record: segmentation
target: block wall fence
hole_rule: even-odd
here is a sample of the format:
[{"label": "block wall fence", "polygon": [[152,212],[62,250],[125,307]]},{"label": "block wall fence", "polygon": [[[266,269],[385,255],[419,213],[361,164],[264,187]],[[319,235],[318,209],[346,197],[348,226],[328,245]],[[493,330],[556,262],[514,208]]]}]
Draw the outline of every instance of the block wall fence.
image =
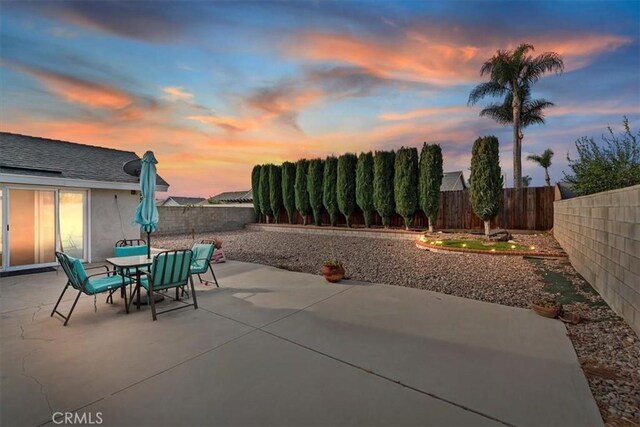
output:
[{"label": "block wall fence", "polygon": [[633,327],[636,333],[640,334],[640,185],[561,201],[554,202],[554,236],[567,253],[574,268],[596,289],[609,305]]},{"label": "block wall fence", "polygon": [[180,206],[158,206],[160,220],[158,225],[157,234],[167,235],[168,234],[186,234],[202,232],[227,231],[241,229],[248,223],[254,223],[257,219],[252,205],[243,206],[215,205],[209,206],[192,206],[188,207]]}]

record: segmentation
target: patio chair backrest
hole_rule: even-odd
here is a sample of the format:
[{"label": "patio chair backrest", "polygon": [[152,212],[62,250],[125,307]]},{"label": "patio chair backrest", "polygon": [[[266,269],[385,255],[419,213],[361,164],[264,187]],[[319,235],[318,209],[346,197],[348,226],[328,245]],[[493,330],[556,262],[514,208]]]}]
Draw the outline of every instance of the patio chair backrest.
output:
[{"label": "patio chair backrest", "polygon": [[78,260],[72,258],[65,254],[61,252],[56,251],[55,255],[58,261],[62,267],[67,277],[69,282],[75,289],[84,291],[83,281],[86,274],[80,263],[80,268],[82,268],[82,271],[76,271],[78,268],[75,266],[79,264]]},{"label": "patio chair backrest", "polygon": [[151,278],[153,283],[154,289],[159,289],[168,288],[186,285],[190,276],[190,269],[193,252],[190,250],[175,250],[173,251],[165,251],[158,254],[154,257],[151,272]]},{"label": "patio chair backrest", "polygon": [[136,246],[146,246],[147,242],[143,239],[123,239],[116,242],[115,247]]},{"label": "patio chair backrest", "polygon": [[213,254],[214,250],[214,244],[205,244],[201,243],[199,244],[194,244],[192,248],[193,255],[192,264],[192,273],[201,272],[206,272],[209,263]]},{"label": "patio chair backrest", "polygon": [[114,255],[117,257],[130,256],[143,255],[147,255],[148,251],[147,245],[139,245],[135,246],[116,246],[114,249]]}]

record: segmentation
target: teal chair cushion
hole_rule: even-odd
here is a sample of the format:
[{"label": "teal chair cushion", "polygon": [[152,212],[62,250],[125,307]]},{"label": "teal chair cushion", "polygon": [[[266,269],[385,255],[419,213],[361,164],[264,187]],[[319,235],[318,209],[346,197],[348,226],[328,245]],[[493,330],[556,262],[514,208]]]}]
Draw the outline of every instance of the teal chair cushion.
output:
[{"label": "teal chair cushion", "polygon": [[72,257],[66,256],[68,257],[75,277],[78,281],[80,285],[82,285],[87,277],[87,275],[83,265],[80,259],[77,259]]},{"label": "teal chair cushion", "polygon": [[112,276],[106,276],[102,277],[90,278],[85,288],[87,293],[91,295],[99,293],[104,292],[111,289],[116,289],[124,285],[127,285],[131,283],[131,279],[126,277],[123,278],[121,275],[116,275]]},{"label": "teal chair cushion", "polygon": [[114,247],[114,255],[117,257],[132,256],[145,255],[148,253],[148,249],[147,245],[142,245],[138,246],[132,246]]},{"label": "teal chair cushion", "polygon": [[195,244],[192,248],[193,255],[191,263],[191,274],[201,274],[206,272],[211,258],[214,250],[214,244]]}]

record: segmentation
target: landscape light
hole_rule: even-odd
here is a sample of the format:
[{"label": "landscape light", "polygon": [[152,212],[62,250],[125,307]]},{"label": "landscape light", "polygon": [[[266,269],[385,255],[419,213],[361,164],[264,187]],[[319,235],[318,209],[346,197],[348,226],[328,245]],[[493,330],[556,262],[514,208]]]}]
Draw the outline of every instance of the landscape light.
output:
[{"label": "landscape light", "polygon": [[511,249],[515,249],[517,247],[515,245],[511,245]]},{"label": "landscape light", "polygon": [[465,243],[461,245],[463,246],[461,247],[465,247],[468,245]]},{"label": "landscape light", "polygon": [[531,250],[535,250],[535,246],[531,246],[530,248]]},{"label": "landscape light", "polygon": [[495,252],[496,251],[494,247],[492,250],[491,248],[491,252]]}]

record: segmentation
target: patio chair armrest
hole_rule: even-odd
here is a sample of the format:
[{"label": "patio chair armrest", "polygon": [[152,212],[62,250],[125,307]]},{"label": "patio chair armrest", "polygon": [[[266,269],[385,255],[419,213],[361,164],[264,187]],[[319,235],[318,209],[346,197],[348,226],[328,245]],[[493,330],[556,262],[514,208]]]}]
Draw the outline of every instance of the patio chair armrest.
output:
[{"label": "patio chair armrest", "polygon": [[106,272],[108,273],[112,272],[111,271],[107,265],[98,265],[100,266],[84,267],[85,270],[88,270],[100,268],[105,268]]}]

